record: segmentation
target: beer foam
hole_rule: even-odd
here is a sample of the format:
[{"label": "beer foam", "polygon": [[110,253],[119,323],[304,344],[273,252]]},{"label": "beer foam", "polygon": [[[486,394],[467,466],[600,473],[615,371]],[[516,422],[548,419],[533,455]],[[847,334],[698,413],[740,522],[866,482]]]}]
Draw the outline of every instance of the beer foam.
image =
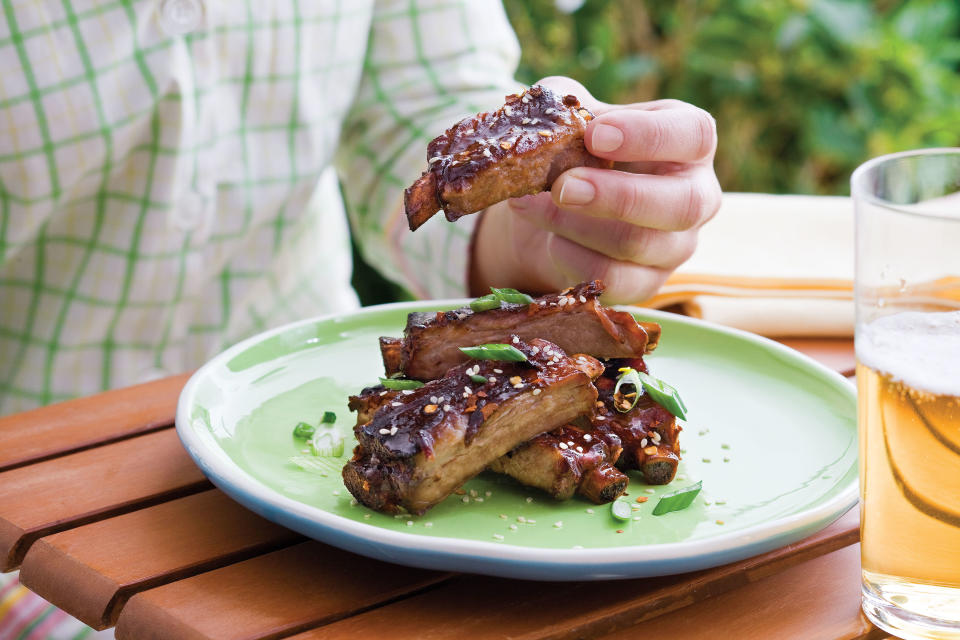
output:
[{"label": "beer foam", "polygon": [[913,388],[935,394],[960,396],[960,311],[944,312],[904,312],[881,317],[864,326],[858,327],[856,339],[856,355],[861,363],[879,372],[889,374],[893,379]]}]

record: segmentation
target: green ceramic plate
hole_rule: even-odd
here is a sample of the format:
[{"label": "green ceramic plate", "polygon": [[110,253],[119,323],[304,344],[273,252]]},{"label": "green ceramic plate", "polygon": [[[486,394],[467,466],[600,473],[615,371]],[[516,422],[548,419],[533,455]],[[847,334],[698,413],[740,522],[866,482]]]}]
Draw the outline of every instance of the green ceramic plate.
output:
[{"label": "green ceramic plate", "polygon": [[[409,311],[454,308],[464,301],[388,305],[293,324],[253,337],[214,358],[191,378],[180,399],[176,427],[190,454],[218,486],[252,510],[312,537],[369,556],[409,565],[535,579],[594,579],[647,576],[683,572],[735,561],[800,539],[831,523],[857,501],[857,444],[854,389],[845,379],[797,352],[757,336],[670,314],[630,308],[639,318],[663,324],[661,346],[646,359],[651,372],[679,389],[690,411],[680,441],[685,454],[673,484],[650,488],[634,476],[628,490],[634,511],[627,522],[613,518],[610,506],[596,506],[578,497],[562,503],[489,472],[468,482],[466,496],[454,495],[421,517],[390,517],[354,504],[338,473],[354,446],[346,397],[375,382],[382,373],[377,337],[400,335]],[[329,473],[304,471],[288,461],[305,447],[291,435],[297,422],[317,423],[324,411],[334,411],[348,440],[343,458],[330,460]],[[651,515],[660,495],[702,480],[704,490],[689,509],[660,516]]]}]

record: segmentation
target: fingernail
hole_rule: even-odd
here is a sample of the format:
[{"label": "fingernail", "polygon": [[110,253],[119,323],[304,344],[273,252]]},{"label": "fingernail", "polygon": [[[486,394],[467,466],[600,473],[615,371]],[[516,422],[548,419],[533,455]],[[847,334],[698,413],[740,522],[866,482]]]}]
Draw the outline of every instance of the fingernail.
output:
[{"label": "fingernail", "polygon": [[582,205],[587,204],[593,200],[596,194],[594,186],[588,181],[577,178],[571,176],[564,179],[559,196],[559,203],[565,205]]},{"label": "fingernail", "polygon": [[594,127],[592,137],[592,149],[597,152],[611,152],[619,148],[622,144],[624,140],[623,133],[617,128],[611,125],[599,124]]}]

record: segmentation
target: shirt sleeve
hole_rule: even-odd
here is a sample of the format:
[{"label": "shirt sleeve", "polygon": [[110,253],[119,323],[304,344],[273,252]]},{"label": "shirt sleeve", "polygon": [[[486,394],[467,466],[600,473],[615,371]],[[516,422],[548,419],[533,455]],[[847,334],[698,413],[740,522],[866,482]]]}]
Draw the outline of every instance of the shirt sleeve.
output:
[{"label": "shirt sleeve", "polygon": [[409,231],[403,209],[403,191],[426,169],[426,144],[461,118],[499,106],[507,94],[516,92],[518,85],[513,79],[521,50],[500,2],[468,0],[393,0],[376,2],[363,74],[358,93],[342,131],[336,159],[353,232],[365,260],[386,277],[408,288],[416,297],[459,297],[466,296],[471,235],[479,215],[467,216],[452,224],[437,214],[415,232]]}]

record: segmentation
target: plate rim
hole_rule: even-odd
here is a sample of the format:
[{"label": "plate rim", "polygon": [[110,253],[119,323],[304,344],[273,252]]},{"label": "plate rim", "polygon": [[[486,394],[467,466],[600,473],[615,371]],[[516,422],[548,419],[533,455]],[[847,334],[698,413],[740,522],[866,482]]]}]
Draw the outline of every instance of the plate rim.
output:
[{"label": "plate rim", "polygon": [[[545,548],[396,531],[349,519],[286,496],[260,482],[225,454],[222,448],[216,448],[228,462],[225,466],[218,455],[204,456],[209,444],[194,432],[189,412],[201,382],[207,373],[253,345],[279,334],[312,324],[390,311],[421,310],[425,307],[459,307],[470,302],[470,298],[394,302],[317,316],[285,324],[244,339],[214,356],[192,374],[178,397],[175,424],[177,433],[188,454],[214,484],[238,502],[267,518],[299,531],[310,537],[345,549],[344,537],[359,543],[348,547],[351,551],[371,556],[368,544],[380,547],[379,557],[393,562],[438,568],[445,563],[406,562],[402,555],[412,551],[443,559],[474,559],[497,565],[547,566],[564,570],[589,568],[621,571],[633,565],[682,563],[690,558],[723,556],[721,561],[702,565],[701,569],[754,555],[737,551],[756,548],[767,550],[801,539],[828,525],[848,511],[859,499],[858,475],[828,499],[802,511],[748,527],[702,539],[665,543],[593,548]],[[843,376],[806,355],[773,340],[750,332],[668,312],[629,305],[615,305],[615,309],[638,314],[655,320],[659,318],[729,335],[754,343],[809,366],[834,381],[856,402],[856,387]],[[485,574],[518,576],[517,571],[497,571],[486,568]],[[606,578],[651,575],[662,575],[634,571],[629,575],[605,576]],[[799,531],[804,534],[783,542],[784,537]],[[574,579],[589,579],[590,575],[578,574]]]}]

